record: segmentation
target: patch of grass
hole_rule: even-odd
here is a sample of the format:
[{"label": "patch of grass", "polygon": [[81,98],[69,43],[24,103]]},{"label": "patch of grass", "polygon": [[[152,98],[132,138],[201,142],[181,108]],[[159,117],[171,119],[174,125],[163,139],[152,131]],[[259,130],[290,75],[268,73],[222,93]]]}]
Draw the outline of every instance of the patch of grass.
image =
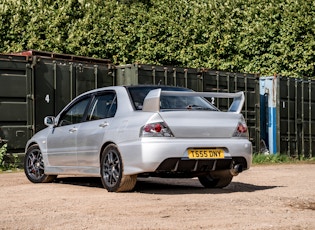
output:
[{"label": "patch of grass", "polygon": [[315,158],[296,157],[292,157],[284,154],[262,154],[258,153],[253,155],[253,164],[272,164],[291,163],[315,163]]}]

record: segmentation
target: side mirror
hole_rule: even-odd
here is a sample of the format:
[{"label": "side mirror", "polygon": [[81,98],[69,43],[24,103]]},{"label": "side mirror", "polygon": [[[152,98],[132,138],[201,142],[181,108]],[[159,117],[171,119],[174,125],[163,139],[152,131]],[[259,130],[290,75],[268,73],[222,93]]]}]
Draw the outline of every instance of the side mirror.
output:
[{"label": "side mirror", "polygon": [[54,127],[55,125],[55,117],[51,116],[48,116],[44,118],[44,124],[49,127]]}]

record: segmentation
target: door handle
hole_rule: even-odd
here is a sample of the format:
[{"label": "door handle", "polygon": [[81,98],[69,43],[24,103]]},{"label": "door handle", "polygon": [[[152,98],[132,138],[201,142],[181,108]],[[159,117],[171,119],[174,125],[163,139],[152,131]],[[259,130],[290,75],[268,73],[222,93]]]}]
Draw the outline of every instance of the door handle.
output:
[{"label": "door handle", "polygon": [[69,132],[72,133],[76,132],[78,129],[79,128],[74,127],[70,129]]},{"label": "door handle", "polygon": [[106,121],[100,124],[99,125],[100,128],[104,128],[110,124]]}]

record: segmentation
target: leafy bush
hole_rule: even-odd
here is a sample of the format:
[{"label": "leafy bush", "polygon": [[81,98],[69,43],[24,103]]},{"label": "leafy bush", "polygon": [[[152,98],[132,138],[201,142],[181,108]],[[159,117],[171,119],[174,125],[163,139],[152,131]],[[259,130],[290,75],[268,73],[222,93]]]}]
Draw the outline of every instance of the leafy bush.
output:
[{"label": "leafy bush", "polygon": [[5,144],[1,146],[0,151],[0,171],[2,171],[14,169],[18,168],[19,161],[18,156],[19,155],[15,154],[7,155],[7,144]]},{"label": "leafy bush", "polygon": [[0,4],[0,52],[15,52],[31,49],[103,58],[109,58],[115,63],[138,63],[184,66],[189,67],[199,67],[236,72],[252,72],[266,75],[281,74],[285,76],[304,77],[315,77],[315,5],[313,1],[279,0],[270,1],[266,0],[218,0],[214,1],[198,0],[193,1],[179,0],[110,0],[106,1],[100,0],[3,0]]},{"label": "leafy bush", "polygon": [[6,153],[7,149],[7,145],[5,143],[0,149],[0,167],[3,167],[4,161],[4,157]]}]

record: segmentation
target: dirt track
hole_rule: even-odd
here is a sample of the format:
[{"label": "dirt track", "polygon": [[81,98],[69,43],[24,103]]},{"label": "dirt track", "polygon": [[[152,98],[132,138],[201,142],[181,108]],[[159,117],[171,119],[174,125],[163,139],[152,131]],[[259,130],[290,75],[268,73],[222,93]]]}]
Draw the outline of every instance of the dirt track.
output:
[{"label": "dirt track", "polygon": [[232,183],[224,189],[203,189],[197,179],[160,179],[154,178],[138,179],[135,193],[109,193],[101,187],[100,178],[80,178],[76,177],[64,178],[58,178],[56,182],[49,184],[33,184],[28,181],[22,172],[16,173],[0,173],[0,229],[272,229],[276,230],[299,229],[315,230],[315,164],[304,164],[300,165],[288,165],[256,166],[234,178]]}]

